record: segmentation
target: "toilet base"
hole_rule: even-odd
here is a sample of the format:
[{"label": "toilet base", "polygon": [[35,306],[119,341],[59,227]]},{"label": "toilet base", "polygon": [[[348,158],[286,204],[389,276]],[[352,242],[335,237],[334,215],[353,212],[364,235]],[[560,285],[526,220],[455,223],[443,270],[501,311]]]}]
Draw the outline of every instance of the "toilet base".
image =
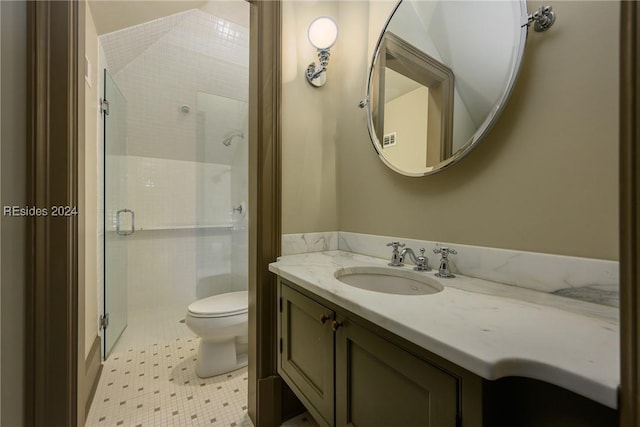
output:
[{"label": "toilet base", "polygon": [[[196,373],[198,377],[205,378],[222,374],[247,366],[248,355],[244,352],[238,353],[236,346],[236,340],[233,338],[227,341],[208,342],[203,340],[200,341],[196,366]],[[238,346],[242,348],[247,346]]]}]

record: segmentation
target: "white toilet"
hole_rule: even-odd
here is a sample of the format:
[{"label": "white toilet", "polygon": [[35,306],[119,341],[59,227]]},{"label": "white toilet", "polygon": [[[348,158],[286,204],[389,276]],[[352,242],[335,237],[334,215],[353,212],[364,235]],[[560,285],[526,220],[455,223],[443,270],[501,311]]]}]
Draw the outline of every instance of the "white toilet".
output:
[{"label": "white toilet", "polygon": [[196,368],[196,374],[200,377],[204,378],[228,372],[247,365],[248,343],[248,291],[239,291],[216,295],[199,300],[189,305],[186,317],[186,324],[190,330],[201,338],[199,346]]}]

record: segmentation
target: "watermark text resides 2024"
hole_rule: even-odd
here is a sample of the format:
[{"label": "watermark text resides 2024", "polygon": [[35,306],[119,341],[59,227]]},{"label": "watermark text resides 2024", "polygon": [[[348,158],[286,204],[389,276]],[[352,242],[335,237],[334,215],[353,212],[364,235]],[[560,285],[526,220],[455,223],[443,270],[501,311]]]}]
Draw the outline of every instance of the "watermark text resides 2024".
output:
[{"label": "watermark text resides 2024", "polygon": [[15,205],[13,206],[3,206],[2,211],[3,216],[16,217],[43,217],[47,216],[62,217],[76,216],[78,214],[76,206],[52,206],[48,208],[45,208],[33,206],[19,206]]}]

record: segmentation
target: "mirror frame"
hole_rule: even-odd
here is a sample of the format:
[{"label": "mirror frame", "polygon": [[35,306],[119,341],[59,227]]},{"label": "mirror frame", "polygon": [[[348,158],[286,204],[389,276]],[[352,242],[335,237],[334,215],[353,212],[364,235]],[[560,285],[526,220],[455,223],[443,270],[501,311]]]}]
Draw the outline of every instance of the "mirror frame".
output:
[{"label": "mirror frame", "polygon": [[405,0],[399,0],[388,17],[380,33],[369,68],[366,91],[366,98],[360,104],[367,114],[367,125],[371,142],[376,152],[385,165],[396,172],[406,176],[419,177],[434,174],[442,171],[457,163],[482,141],[497,121],[509,98],[515,86],[521,67],[528,31],[528,17],[526,0],[519,0],[520,10],[520,29],[519,48],[514,59],[508,82],[495,105],[489,112],[485,120],[467,142],[447,159],[435,165],[427,167],[424,173],[415,173],[402,170],[388,161],[383,154],[382,145],[377,136],[374,124],[372,106],[372,95],[378,86],[374,81],[375,67],[379,60],[385,38],[389,25],[397,10]]}]

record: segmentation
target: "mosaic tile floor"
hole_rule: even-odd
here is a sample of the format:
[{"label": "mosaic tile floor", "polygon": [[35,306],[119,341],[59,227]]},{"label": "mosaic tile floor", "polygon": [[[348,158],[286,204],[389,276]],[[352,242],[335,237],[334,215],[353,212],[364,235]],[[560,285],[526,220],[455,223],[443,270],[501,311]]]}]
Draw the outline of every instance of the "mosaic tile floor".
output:
[{"label": "mosaic tile floor", "polygon": [[[104,365],[99,383],[86,423],[87,427],[99,427],[124,426],[128,427],[169,426],[209,426],[254,427],[247,414],[247,392],[248,382],[247,367],[223,375],[202,379],[195,375],[198,337],[187,337],[160,344],[154,344],[139,348],[125,350],[112,354]],[[314,427],[318,426],[307,412],[284,423],[285,427]]]},{"label": "mosaic tile floor", "polygon": [[203,379],[196,376],[195,369],[197,354],[198,338],[181,338],[168,343],[153,345],[112,354],[105,364],[87,421],[86,426],[239,426],[253,426],[247,414],[247,369],[243,368],[224,375]]}]

